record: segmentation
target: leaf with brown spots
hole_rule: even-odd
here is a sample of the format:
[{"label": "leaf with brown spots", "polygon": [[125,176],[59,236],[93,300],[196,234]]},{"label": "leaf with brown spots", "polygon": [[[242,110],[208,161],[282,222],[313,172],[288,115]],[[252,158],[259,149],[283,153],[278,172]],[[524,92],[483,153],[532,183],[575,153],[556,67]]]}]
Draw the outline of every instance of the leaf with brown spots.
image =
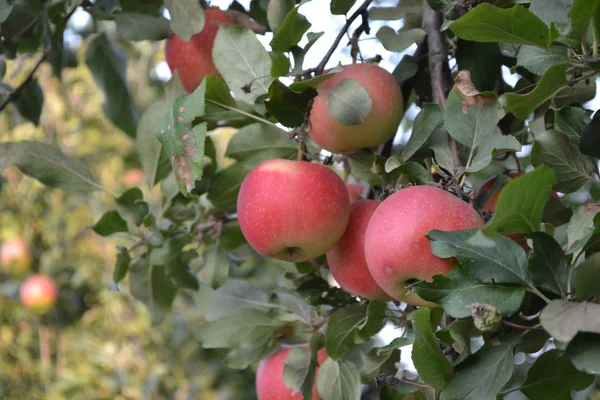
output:
[{"label": "leaf with brown spots", "polygon": [[187,197],[196,197],[194,190],[197,182],[202,178],[204,166],[204,159],[205,141],[208,123],[204,122],[192,127],[192,123],[195,118],[204,115],[206,80],[201,85],[192,93],[181,96],[175,100],[169,116],[169,123],[156,134],[158,138],[164,147],[173,167],[180,191]]}]

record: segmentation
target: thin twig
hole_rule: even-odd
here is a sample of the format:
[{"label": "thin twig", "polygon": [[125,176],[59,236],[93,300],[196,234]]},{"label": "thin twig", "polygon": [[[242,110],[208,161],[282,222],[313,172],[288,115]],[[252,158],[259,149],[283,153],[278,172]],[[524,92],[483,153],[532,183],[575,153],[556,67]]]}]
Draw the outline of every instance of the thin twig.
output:
[{"label": "thin twig", "polygon": [[247,27],[254,32],[258,34],[263,35],[268,31],[267,27],[260,24],[254,20],[247,14],[243,12],[233,9],[229,9],[225,11],[234,22],[235,24]]},{"label": "thin twig", "polygon": [[321,75],[323,72],[327,63],[331,57],[346,33],[354,21],[360,16],[364,15],[367,11],[367,9],[374,0],[365,0],[363,4],[349,17],[331,46],[322,60],[312,71],[317,75]]},{"label": "thin twig", "polygon": [[[449,90],[451,81],[451,76],[448,61],[448,56],[444,34],[441,32],[442,20],[442,15],[431,8],[428,3],[428,0],[424,0],[424,7],[422,23],[422,27],[427,34],[428,51],[429,59],[429,68],[434,102],[440,104],[442,108],[445,108],[447,94]],[[461,167],[457,143],[453,137],[449,136],[449,141],[453,159],[454,173],[460,171]]]},{"label": "thin twig", "polygon": [[544,330],[543,328],[535,326],[526,326],[517,324],[504,320],[502,322],[503,325],[509,327],[522,330],[540,330],[538,331]]},{"label": "thin twig", "polygon": [[426,384],[423,384],[398,378],[393,375],[379,374],[375,379],[375,384],[377,387],[388,386],[392,387],[401,384],[405,384],[421,388],[428,389],[435,389],[434,387]]}]

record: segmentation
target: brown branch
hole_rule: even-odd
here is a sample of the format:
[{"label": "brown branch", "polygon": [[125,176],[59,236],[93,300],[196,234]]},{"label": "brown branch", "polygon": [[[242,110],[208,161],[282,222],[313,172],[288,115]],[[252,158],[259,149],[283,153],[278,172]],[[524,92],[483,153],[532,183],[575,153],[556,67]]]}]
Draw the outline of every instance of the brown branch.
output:
[{"label": "brown branch", "polygon": [[258,34],[263,35],[268,31],[268,28],[260,24],[254,20],[247,14],[243,12],[233,9],[229,9],[225,11],[228,16],[233,20],[235,24],[247,27],[254,32]]},{"label": "brown branch", "polygon": [[502,323],[504,325],[508,327],[509,327],[522,330],[530,330],[543,331],[544,329],[540,327],[533,327],[516,324],[505,320],[503,320]]},{"label": "brown branch", "polygon": [[[441,27],[443,20],[442,15],[431,8],[428,3],[428,0],[424,0],[424,7],[422,23],[422,27],[427,34],[427,38],[429,59],[429,68],[434,102],[439,103],[444,109],[446,104],[446,98],[450,88],[451,76],[448,61],[448,54],[444,35],[441,31]],[[453,157],[454,174],[461,169],[457,143],[453,137],[449,136],[450,147]]]}]

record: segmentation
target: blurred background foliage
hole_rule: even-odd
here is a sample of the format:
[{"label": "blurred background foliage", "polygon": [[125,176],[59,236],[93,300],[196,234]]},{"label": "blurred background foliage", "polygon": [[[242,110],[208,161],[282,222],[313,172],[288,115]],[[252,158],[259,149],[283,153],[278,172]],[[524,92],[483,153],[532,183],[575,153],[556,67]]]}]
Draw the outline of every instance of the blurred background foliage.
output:
[{"label": "blurred background foliage", "polygon": [[[33,251],[34,262],[33,271],[51,275],[60,285],[59,307],[41,319],[23,307],[18,300],[18,290],[23,279],[0,273],[0,398],[7,399],[228,399],[255,399],[253,370],[225,371],[219,361],[223,356],[217,351],[204,350],[198,345],[189,326],[194,320],[193,310],[186,308],[188,315],[175,311],[160,326],[151,326],[149,315],[142,304],[106,285],[111,280],[115,261],[115,245],[131,246],[132,242],[126,238],[104,239],[88,229],[115,201],[102,191],[89,196],[72,194],[49,188],[23,175],[15,168],[8,168],[0,177],[0,242],[17,237],[24,237]],[[64,69],[61,81],[53,75],[50,64],[43,64],[37,74],[45,96],[39,127],[25,120],[12,104],[0,116],[0,130],[3,141],[32,140],[58,145],[69,157],[85,161],[104,186],[118,193],[137,185],[146,191],[145,196],[151,203],[160,201],[160,188],[149,194],[135,151],[134,142],[111,123],[102,110],[103,97],[85,63],[86,41],[77,48],[78,66]],[[164,56],[161,42],[129,42],[125,48],[129,56],[128,77],[138,110],[144,110],[163,95],[162,84],[152,80],[150,71]],[[36,54],[7,61],[7,83],[20,83],[36,62]]]}]

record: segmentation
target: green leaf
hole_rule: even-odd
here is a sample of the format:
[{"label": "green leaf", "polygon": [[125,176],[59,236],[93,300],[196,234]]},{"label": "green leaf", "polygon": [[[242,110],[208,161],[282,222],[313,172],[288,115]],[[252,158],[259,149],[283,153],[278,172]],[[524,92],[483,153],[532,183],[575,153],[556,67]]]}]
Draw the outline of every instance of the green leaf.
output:
[{"label": "green leaf", "polygon": [[204,265],[198,276],[200,280],[214,288],[218,287],[225,283],[228,276],[231,262],[225,252],[217,246],[213,246],[206,251],[204,258]]},{"label": "green leaf", "polygon": [[315,89],[331,78],[337,73],[343,71],[343,67],[339,63],[337,66],[328,70],[324,73],[315,77],[307,79],[300,81],[294,82],[288,87],[294,91],[301,92],[306,90],[309,88],[313,88]]},{"label": "green leaf", "polygon": [[205,83],[206,81],[205,96],[205,101],[208,103],[223,105],[236,108],[237,106],[236,102],[233,98],[230,91],[228,86],[221,78],[214,76],[209,75],[204,78]]},{"label": "green leaf", "polygon": [[184,242],[173,237],[165,239],[161,245],[152,249],[150,253],[149,260],[151,265],[161,266],[178,259],[185,244]]},{"label": "green leaf", "polygon": [[256,153],[276,150],[281,153],[281,157],[285,159],[285,155],[291,155],[297,151],[297,144],[279,128],[259,123],[243,126],[231,139],[227,147],[226,156],[238,160],[244,160]]},{"label": "green leaf", "polygon": [[269,98],[265,103],[266,107],[272,115],[275,118],[284,126],[291,128],[300,126],[304,122],[309,105],[318,94],[315,89],[309,88],[300,93],[294,91],[290,89],[278,80],[274,80],[270,85],[268,93]]},{"label": "green leaf", "polygon": [[271,69],[271,76],[276,77],[284,76],[288,75],[291,67],[290,61],[286,55],[282,53],[268,52],[272,62]]},{"label": "green leaf", "polygon": [[368,11],[370,20],[398,20],[404,17],[408,14],[417,15],[421,15],[423,11],[423,4],[418,0],[404,0],[395,7],[371,7]]},{"label": "green leaf", "polygon": [[[205,304],[201,305],[207,309],[204,316],[207,321],[211,322],[223,317],[238,313],[242,313],[249,309],[258,309],[267,310],[278,306],[270,303],[267,294],[257,287],[247,281],[238,279],[229,279],[220,287],[212,293],[210,300]],[[224,260],[227,265],[230,260]]]},{"label": "green leaf", "polygon": [[372,105],[372,101],[366,89],[359,82],[349,79],[343,79],[340,83],[328,91],[328,110],[331,115],[342,124],[348,126],[361,124],[365,122],[365,118],[369,115]]},{"label": "green leaf", "polygon": [[[252,31],[242,26],[229,24],[220,24],[215,40],[212,53],[213,57],[213,62],[234,94],[237,99],[253,105],[256,98],[268,92],[268,88],[273,79],[270,74],[271,68],[271,59],[268,53]],[[247,89],[250,84],[250,93]]]},{"label": "green leaf", "polygon": [[143,201],[143,192],[138,188],[132,188],[127,191],[116,199],[116,208],[122,218],[130,221],[137,226],[141,225],[144,219],[150,211],[147,203]]},{"label": "green leaf", "polygon": [[581,153],[600,159],[600,113],[596,113],[594,117],[590,123],[586,125],[581,136],[578,143]]},{"label": "green leaf", "polygon": [[586,110],[580,107],[566,107],[554,112],[554,127],[555,129],[564,133],[569,137],[571,143],[576,146],[578,145],[586,127],[586,119],[587,115]]},{"label": "green leaf", "polygon": [[355,400],[360,398],[361,391],[360,376],[358,369],[354,365],[344,361],[336,361],[329,357],[320,367],[317,376],[317,387],[319,395],[325,400]]},{"label": "green leaf", "polygon": [[115,15],[115,20],[118,34],[122,39],[136,41],[150,40],[155,41],[166,39],[172,35],[170,24],[165,18],[152,16],[138,13],[119,13]]},{"label": "green leaf", "polygon": [[452,364],[457,365],[459,364],[471,355],[471,333],[473,330],[473,320],[464,318],[466,319],[459,319],[454,321],[444,329],[437,332],[436,336],[446,343],[451,344],[453,349],[460,354],[459,358]]},{"label": "green leaf", "polygon": [[226,210],[235,207],[240,186],[243,180],[253,167],[253,163],[237,162],[232,165],[216,173],[212,180],[208,194],[208,198],[215,207],[219,209]]},{"label": "green leaf", "polygon": [[585,373],[578,371],[571,363],[567,357],[561,350],[554,349],[546,352],[539,357],[529,371],[526,380],[520,390],[524,394],[530,399],[539,399],[550,398],[558,400],[571,400],[571,391],[577,391],[585,389],[594,382],[594,377]]},{"label": "green leaf", "polygon": [[377,32],[376,36],[386,50],[393,52],[401,52],[405,50],[413,44],[420,44],[424,39],[426,35],[425,31],[419,28],[408,29],[406,30],[401,30],[397,32],[392,28],[388,26],[382,26]]},{"label": "green leaf", "polygon": [[527,46],[525,45],[521,47],[517,56],[517,64],[525,68],[535,74],[541,76],[545,74],[548,69],[554,66],[565,64],[567,57],[566,55],[562,56],[555,54],[563,49],[559,47],[553,47],[554,51],[553,53],[547,50],[532,46]]},{"label": "green leaf", "polygon": [[310,349],[306,348],[298,347],[291,350],[284,362],[283,375],[283,379],[285,386],[293,390],[292,396],[298,393],[303,393],[306,380],[311,370],[314,370],[314,365],[311,365],[311,354]]},{"label": "green leaf", "polygon": [[8,0],[4,0],[0,1],[0,23],[4,23],[12,12],[14,5],[8,3]]},{"label": "green leaf", "polygon": [[496,128],[496,132],[490,136],[482,143],[477,148],[469,166],[466,170],[469,172],[477,172],[488,166],[492,161],[493,156],[497,155],[500,151],[518,151],[522,148],[520,143],[513,135],[502,135]]},{"label": "green leaf", "polygon": [[483,229],[484,233],[499,232],[510,233],[538,231],[541,224],[544,208],[549,198],[555,179],[554,172],[548,168],[542,167],[512,180],[505,185],[500,193],[494,214],[491,220]]},{"label": "green leaf", "polygon": [[600,374],[600,335],[585,333],[579,333],[568,345],[565,351],[567,356],[578,370],[584,371],[596,375]]},{"label": "green leaf", "polygon": [[581,302],[571,302],[560,300],[554,300],[543,309],[540,315],[540,322],[546,331],[559,341],[567,342],[574,338],[578,332],[600,333],[600,304]]},{"label": "green leaf", "polygon": [[430,323],[431,313],[431,309],[423,308],[412,312],[409,316],[415,336],[412,351],[412,361],[421,378],[424,382],[434,386],[442,388],[446,386],[451,368],[450,363],[438,345]]},{"label": "green leaf", "polygon": [[391,343],[386,346],[374,348],[367,353],[362,355],[361,359],[362,363],[361,373],[364,378],[363,381],[371,383],[378,374],[385,373],[391,375],[395,375],[398,369],[396,365],[400,360],[400,352],[397,348],[412,344],[413,340],[406,338],[396,338]]},{"label": "green leaf", "polygon": [[[325,334],[325,347],[329,356],[335,360],[340,359],[346,352],[357,344],[365,341],[381,329],[384,317],[382,312],[368,313],[368,307],[363,304],[354,304],[337,310],[330,318],[327,325],[327,330]],[[381,307],[382,302],[372,302],[372,304],[376,304]],[[379,311],[385,308],[385,303]]]},{"label": "green leaf", "polygon": [[136,136],[136,150],[146,178],[146,182],[150,188],[159,180],[161,179],[165,169],[170,170],[170,163],[164,152],[161,144],[155,134],[156,128],[160,121],[171,108],[171,103],[165,100],[161,100],[148,107],[141,116],[137,129]]},{"label": "green leaf", "polygon": [[411,286],[421,298],[441,305],[446,313],[455,318],[463,318],[471,315],[471,304],[476,303],[489,304],[495,306],[505,315],[512,315],[518,311],[525,295],[524,289],[517,287],[499,284],[485,284],[474,279],[461,268],[455,268],[447,276],[439,275],[434,276],[432,282],[421,281]]},{"label": "green leaf", "polygon": [[42,183],[48,186],[70,192],[90,193],[101,188],[84,163],[80,161],[71,159],[66,156],[57,148],[44,143],[29,141],[22,141],[18,142],[8,142],[0,143],[0,172],[11,166],[17,167],[24,174],[36,179]]},{"label": "green leaf", "polygon": [[427,185],[429,182],[429,173],[424,166],[416,162],[411,161],[403,164],[399,164],[394,156],[392,156],[386,161],[385,168],[386,172],[390,172],[392,177],[396,180],[397,184],[406,184],[410,183],[418,185]]},{"label": "green leaf", "polygon": [[517,334],[509,334],[500,338],[500,343],[496,340],[488,343],[474,355],[468,358],[456,368],[454,377],[450,382],[447,388],[441,394],[441,400],[495,400],[500,390],[509,380],[512,374],[514,366],[514,360],[513,351],[521,336]]},{"label": "green leaf", "polygon": [[284,20],[273,36],[270,45],[273,51],[278,52],[285,52],[290,50],[290,48],[298,44],[307,30],[311,27],[311,23],[306,18],[306,17],[298,12],[299,7],[295,7],[286,16]]},{"label": "green leaf", "polygon": [[572,254],[582,249],[583,247],[596,231],[595,224],[596,220],[595,216],[600,212],[600,203],[595,203],[591,202],[579,206],[569,222],[567,230],[567,254]]},{"label": "green leaf", "polygon": [[[515,352],[522,352],[530,354],[535,353],[541,350],[550,338],[550,336],[543,330],[529,330],[523,337],[520,343],[516,347]],[[523,382],[525,379],[523,377]]]},{"label": "green leaf", "polygon": [[175,260],[177,261],[170,262],[165,265],[167,275],[178,288],[187,289],[195,291],[198,291],[200,287],[198,278],[194,274],[189,268],[189,267],[179,260]]},{"label": "green leaf", "polygon": [[561,35],[567,33],[569,25],[568,13],[572,3],[572,0],[531,0],[529,11],[536,15],[548,26],[554,25],[555,27]]},{"label": "green leaf", "polygon": [[594,180],[592,173],[594,167],[592,162],[585,156],[581,155],[578,148],[571,143],[567,135],[557,131],[546,131],[541,134],[537,135],[532,148],[531,157],[532,164],[537,167],[543,165],[552,168],[556,174],[557,182],[555,187],[557,191],[568,193],[576,191],[586,182]]},{"label": "green leaf", "polygon": [[269,26],[274,33],[279,29],[288,13],[294,8],[295,2],[294,0],[272,0],[268,2],[267,13],[267,17]]},{"label": "green leaf", "polygon": [[577,269],[577,274],[575,284],[576,294],[579,299],[583,300],[593,296],[596,296],[600,294],[600,287],[597,282],[600,282],[600,253],[594,253],[581,265]]},{"label": "green leaf", "polygon": [[351,153],[348,157],[352,173],[356,177],[360,180],[373,185],[383,185],[385,182],[380,173],[384,171],[384,166],[379,158],[373,153],[366,151]]},{"label": "green leaf", "polygon": [[250,309],[240,313],[226,316],[203,326],[199,334],[199,338],[203,347],[208,349],[215,348],[240,348],[255,345],[259,343],[265,342],[271,338],[274,332],[275,326],[273,317],[268,313],[258,310]]},{"label": "green leaf", "polygon": [[157,323],[161,322],[168,312],[177,293],[177,289],[166,276],[165,268],[161,266],[151,266],[146,258],[136,258],[130,263],[129,274],[129,278],[130,290],[133,297],[141,301],[145,305],[149,312],[153,323]]},{"label": "green leaf", "polygon": [[[32,27],[40,18],[44,9],[44,3],[40,0],[17,0],[10,6],[6,6],[3,13],[5,19],[2,23],[1,30],[5,43],[22,35]],[[8,18],[5,17],[8,13]]]},{"label": "green leaf", "polygon": [[481,94],[475,91],[475,95],[464,95],[457,83],[454,89],[450,93],[447,100],[446,108],[444,112],[444,122],[449,134],[459,142],[472,149],[476,149],[482,144],[486,142],[496,132],[498,123],[503,115],[502,110],[494,95]]},{"label": "green leaf", "polygon": [[115,283],[119,283],[126,275],[129,269],[131,258],[130,253],[129,255],[128,249],[122,246],[117,246],[118,251],[116,259],[115,269],[113,273],[113,279]]},{"label": "green leaf", "polygon": [[409,160],[426,142],[434,131],[443,124],[443,115],[441,107],[437,104],[429,103],[424,103],[419,114],[415,119],[411,135],[406,145],[403,149],[401,155],[401,159],[405,162]]},{"label": "green leaf", "polygon": [[207,80],[203,80],[199,87],[192,93],[181,96],[174,103],[171,110],[169,123],[165,130],[163,125],[157,136],[170,160],[180,191],[187,197],[195,197],[196,182],[202,179],[204,168],[205,141],[207,128],[207,122],[200,123],[192,128],[191,124],[195,117],[204,115],[204,103],[206,84]]},{"label": "green leaf", "polygon": [[119,11],[123,9],[120,3],[120,0],[97,0],[96,3],[98,7],[105,15],[107,17],[111,16],[115,11]]},{"label": "green leaf", "polygon": [[484,2],[451,24],[451,28],[460,38],[478,42],[499,42],[530,45],[546,48],[548,40],[548,27],[534,14],[522,6],[516,5],[509,9],[498,8]]},{"label": "green leaf", "polygon": [[566,298],[567,292],[567,283],[569,279],[569,269],[565,255],[561,247],[552,236],[542,232],[536,232],[529,235],[533,242],[534,253],[530,260],[529,267],[533,277],[537,282],[541,282],[544,288],[550,290],[563,298]]},{"label": "green leaf", "polygon": [[355,4],[356,0],[332,0],[330,6],[330,10],[332,14],[337,15],[343,15],[347,13],[352,7]]},{"label": "green leaf", "polygon": [[[500,47],[498,43],[481,43],[464,40],[459,40],[456,51],[456,57],[459,71],[464,70],[470,71],[473,84],[480,91],[493,91],[501,75],[502,55]],[[487,65],[481,69],[480,65]]]},{"label": "green leaf", "polygon": [[303,67],[305,57],[309,50],[320,37],[323,36],[324,32],[308,32],[307,35],[308,42],[303,49],[295,45],[291,50],[294,58],[294,68],[292,72],[293,74],[297,74],[301,72]]},{"label": "green leaf", "polygon": [[92,230],[99,235],[106,237],[118,232],[127,232],[128,230],[126,221],[122,219],[118,212],[113,210],[114,211],[109,211],[103,214],[99,221],[93,226],[92,225]]},{"label": "green leaf", "polygon": [[597,13],[600,8],[600,0],[573,0],[571,8],[569,12],[570,28],[569,36],[578,41],[585,41],[585,37],[587,33],[592,17]]},{"label": "green leaf", "polygon": [[458,231],[430,231],[426,236],[430,239],[432,252],[437,256],[443,258],[456,258],[463,269],[482,282],[489,283],[521,283],[529,281],[529,272],[527,268],[527,254],[517,243],[502,235],[495,236],[495,246],[488,247],[480,245],[471,244],[470,240],[478,230],[471,229]]},{"label": "green leaf", "polygon": [[444,127],[439,127],[441,128],[436,129],[431,136],[431,140],[430,149],[434,152],[435,158],[436,163],[446,170],[452,172],[454,169],[453,156],[450,148],[449,141],[448,133]]},{"label": "green leaf", "polygon": [[565,73],[565,66],[561,64],[553,66],[546,71],[533,90],[526,94],[506,93],[500,96],[500,101],[506,112],[511,112],[520,118],[524,120],[528,119],[531,113],[539,106],[550,99],[568,84]]},{"label": "green leaf", "polygon": [[198,1],[194,0],[164,0],[166,7],[168,8],[171,19],[170,24],[172,31],[186,41],[190,41],[193,35],[203,30],[205,25],[205,17],[204,12]]},{"label": "green leaf", "polygon": [[44,95],[37,79],[32,79],[23,85],[16,99],[16,106],[21,116],[30,121],[37,126],[40,122],[40,117],[44,100]]},{"label": "green leaf", "polygon": [[86,63],[93,75],[96,83],[102,91],[104,95],[104,99],[103,108],[105,113],[113,123],[131,137],[135,136],[138,119],[136,110],[130,93],[126,74],[127,64],[127,56],[125,52],[111,43],[105,34],[99,34],[90,39],[88,42],[86,54]]}]

